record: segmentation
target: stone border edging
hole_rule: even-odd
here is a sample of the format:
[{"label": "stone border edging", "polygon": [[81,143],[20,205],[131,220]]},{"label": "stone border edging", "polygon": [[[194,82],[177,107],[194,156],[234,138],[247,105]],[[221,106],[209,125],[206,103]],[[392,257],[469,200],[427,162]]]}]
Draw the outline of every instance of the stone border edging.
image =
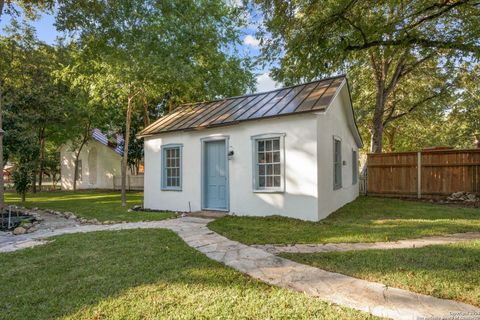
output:
[{"label": "stone border edging", "polygon": [[360,243],[337,243],[315,244],[299,244],[289,245],[277,244],[251,245],[251,246],[268,252],[273,254],[288,253],[315,253],[338,252],[362,250],[387,250],[394,249],[417,248],[434,245],[444,245],[464,241],[480,239],[480,232],[468,232],[464,233],[459,233],[442,236],[435,236],[412,239],[384,242]]}]

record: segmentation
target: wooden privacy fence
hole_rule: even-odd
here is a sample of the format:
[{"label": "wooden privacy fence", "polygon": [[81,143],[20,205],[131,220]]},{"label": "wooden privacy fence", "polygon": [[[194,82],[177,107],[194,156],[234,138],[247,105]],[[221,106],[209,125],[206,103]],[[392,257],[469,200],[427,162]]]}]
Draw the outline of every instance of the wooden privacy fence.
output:
[{"label": "wooden privacy fence", "polygon": [[[127,190],[137,190],[139,191],[144,190],[144,175],[127,175],[126,180],[126,186]],[[114,176],[113,179],[113,189],[116,190],[120,190],[121,188],[121,176]]]},{"label": "wooden privacy fence", "polygon": [[378,154],[368,154],[367,163],[367,193],[371,195],[428,198],[445,196],[460,191],[480,194],[480,148],[470,150],[431,150],[419,152],[386,153]]}]

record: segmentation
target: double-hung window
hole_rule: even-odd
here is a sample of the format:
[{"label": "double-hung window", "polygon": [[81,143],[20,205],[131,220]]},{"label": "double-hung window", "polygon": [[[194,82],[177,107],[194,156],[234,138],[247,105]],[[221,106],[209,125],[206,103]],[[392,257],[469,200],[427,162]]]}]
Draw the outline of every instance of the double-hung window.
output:
[{"label": "double-hung window", "polygon": [[182,190],[182,146],[177,144],[175,145],[167,145],[162,147],[162,190]]},{"label": "double-hung window", "polygon": [[333,139],[333,149],[334,153],[333,162],[333,178],[334,184],[333,186],[334,190],[340,189],[342,186],[342,162],[341,145],[341,141],[339,138],[335,137]]},{"label": "double-hung window", "polygon": [[254,191],[277,192],[284,192],[284,134],[269,134],[252,137],[254,150]]},{"label": "double-hung window", "polygon": [[354,186],[357,182],[358,178],[358,157],[357,152],[356,150],[352,150],[352,183]]}]

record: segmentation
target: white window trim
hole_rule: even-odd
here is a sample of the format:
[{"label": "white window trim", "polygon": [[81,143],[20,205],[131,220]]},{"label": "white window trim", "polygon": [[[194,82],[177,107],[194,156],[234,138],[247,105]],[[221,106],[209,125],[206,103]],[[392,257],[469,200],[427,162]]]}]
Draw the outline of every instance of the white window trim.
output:
[{"label": "white window trim", "polygon": [[[333,190],[339,190],[343,188],[343,165],[342,144],[342,140],[341,138],[337,136],[333,136],[332,142],[333,157],[332,161],[333,167]],[[340,183],[338,184],[335,183],[336,172],[335,171],[335,159],[336,161],[335,154],[335,147],[336,141],[340,141]]]},{"label": "white window trim", "polygon": [[[269,133],[267,134],[262,134],[251,136],[252,144],[252,188],[254,193],[285,193],[285,144],[284,140],[285,140],[286,133]],[[273,138],[280,138],[280,165],[281,179],[281,183],[280,187],[266,187],[262,188],[258,187],[257,164],[257,156],[258,156],[256,144],[257,140],[267,139],[271,139]]]},{"label": "white window trim", "polygon": [[[161,146],[161,190],[164,191],[182,191],[183,181],[183,144],[167,144]],[[165,158],[165,150],[167,149],[171,149],[174,148],[179,148],[180,165],[179,170],[179,174],[180,178],[179,185],[178,187],[170,187],[166,186],[166,182],[165,165],[166,165]]]}]

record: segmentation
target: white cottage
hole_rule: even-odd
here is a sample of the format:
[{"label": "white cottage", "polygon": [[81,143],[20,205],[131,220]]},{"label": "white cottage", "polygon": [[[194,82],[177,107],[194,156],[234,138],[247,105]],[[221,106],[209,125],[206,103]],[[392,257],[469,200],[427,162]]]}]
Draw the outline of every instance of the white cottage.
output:
[{"label": "white cottage", "polygon": [[[113,189],[113,182],[114,176],[119,176],[121,173],[121,160],[123,137],[117,136],[116,143],[111,143],[105,135],[98,129],[92,130],[92,137],[81,150],[79,158],[77,185],[77,189]],[[75,158],[76,150],[73,150],[71,144],[65,144],[60,148],[61,168],[61,186],[62,190],[73,190],[73,185],[75,170]]]},{"label": "white cottage", "polygon": [[257,216],[278,215],[314,221],[318,221],[358,196],[358,149],[363,145],[355,121],[346,76],[339,76],[267,92],[223,99],[215,101],[182,105],[143,130],[138,136],[145,139],[145,159],[144,206],[151,209],[181,211],[220,210],[231,214]]}]

